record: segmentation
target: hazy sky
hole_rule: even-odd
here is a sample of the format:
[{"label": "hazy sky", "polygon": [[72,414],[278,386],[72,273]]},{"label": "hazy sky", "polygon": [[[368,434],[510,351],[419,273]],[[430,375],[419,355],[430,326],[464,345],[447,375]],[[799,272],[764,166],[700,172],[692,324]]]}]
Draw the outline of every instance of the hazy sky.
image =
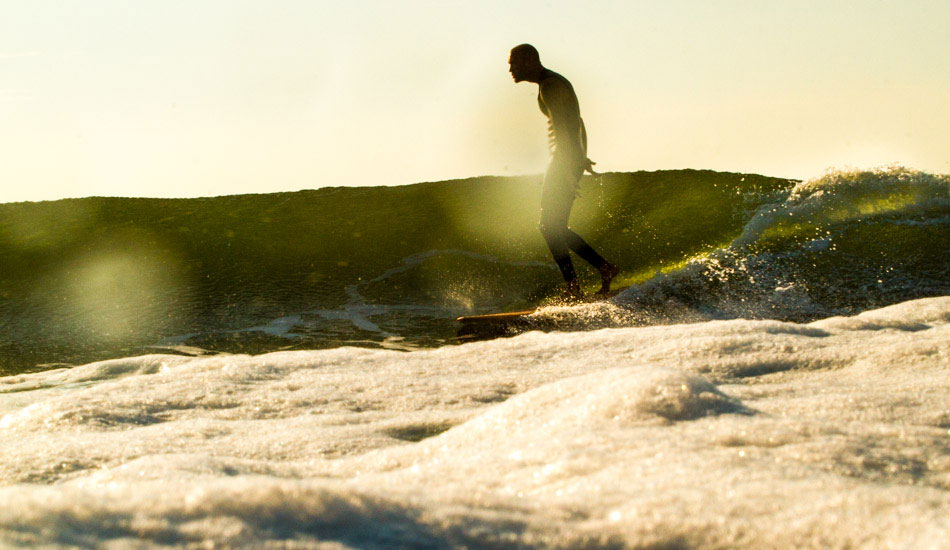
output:
[{"label": "hazy sky", "polygon": [[535,103],[536,85],[513,84],[507,72],[507,50],[520,42],[534,43],[547,66],[567,76],[575,86],[590,136],[590,156],[606,171],[703,168],[802,178],[818,175],[828,168],[896,163],[933,172],[950,173],[950,1],[572,1],[234,1],[86,1],[2,0],[0,7],[0,202],[95,195],[178,197],[292,190],[335,185],[390,185],[492,174],[540,173],[546,161],[545,122]]}]

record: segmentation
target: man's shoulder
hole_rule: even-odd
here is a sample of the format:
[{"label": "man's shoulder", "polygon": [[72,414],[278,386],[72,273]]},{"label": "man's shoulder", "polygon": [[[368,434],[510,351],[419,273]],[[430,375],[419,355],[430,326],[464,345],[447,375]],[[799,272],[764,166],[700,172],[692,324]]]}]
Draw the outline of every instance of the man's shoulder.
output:
[{"label": "man's shoulder", "polygon": [[564,77],[558,73],[546,69],[546,73],[539,83],[540,89],[543,96],[546,93],[558,93],[562,91],[572,90],[570,82]]},{"label": "man's shoulder", "polygon": [[554,71],[546,69],[540,81],[541,86],[547,85],[549,86],[554,85],[565,84],[569,84],[569,81],[562,75]]}]

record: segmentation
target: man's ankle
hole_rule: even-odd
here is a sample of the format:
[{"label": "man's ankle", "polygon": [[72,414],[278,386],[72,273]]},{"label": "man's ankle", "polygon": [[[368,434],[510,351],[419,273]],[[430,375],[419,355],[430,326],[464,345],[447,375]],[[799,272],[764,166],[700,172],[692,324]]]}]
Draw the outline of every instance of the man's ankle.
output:
[{"label": "man's ankle", "polygon": [[601,275],[606,277],[608,276],[612,278],[614,276],[619,272],[619,268],[615,265],[607,261],[606,261],[599,268]]},{"label": "man's ankle", "polygon": [[566,286],[565,295],[568,297],[579,298],[583,298],[583,293],[580,286],[578,279],[574,279],[566,282]]}]

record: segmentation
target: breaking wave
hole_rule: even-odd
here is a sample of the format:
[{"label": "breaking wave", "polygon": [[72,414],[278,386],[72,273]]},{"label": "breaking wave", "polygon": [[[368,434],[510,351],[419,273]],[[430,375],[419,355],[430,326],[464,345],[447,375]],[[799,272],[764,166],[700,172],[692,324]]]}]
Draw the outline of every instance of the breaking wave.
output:
[{"label": "breaking wave", "polygon": [[[485,177],[396,187],[328,188],[302,192],[193,199],[94,198],[0,205],[0,372],[11,373],[156,351],[190,355],[225,352],[249,353],[348,346],[415,349],[455,343],[456,315],[546,306],[561,284],[537,228],[540,177]],[[615,285],[631,287],[611,302],[578,307],[546,307],[535,318],[534,328],[564,330],[742,317],[801,321],[855,312],[917,298],[950,294],[950,177],[893,167],[866,171],[834,171],[804,182],[753,175],[689,170],[608,174],[583,180],[571,225],[624,271]],[[597,273],[580,264],[582,280],[596,289]]]}]

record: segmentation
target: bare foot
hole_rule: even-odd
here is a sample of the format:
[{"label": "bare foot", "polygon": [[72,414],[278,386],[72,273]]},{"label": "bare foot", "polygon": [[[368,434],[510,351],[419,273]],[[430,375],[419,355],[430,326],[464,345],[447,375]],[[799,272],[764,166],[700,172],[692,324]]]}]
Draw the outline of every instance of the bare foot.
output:
[{"label": "bare foot", "polygon": [[613,279],[620,271],[616,265],[606,262],[599,268],[602,278],[602,288],[596,293],[599,295],[607,295],[610,290],[610,286]]},{"label": "bare foot", "polygon": [[563,294],[564,300],[570,303],[582,301],[584,298],[583,292],[577,279],[566,282],[566,288]]}]

